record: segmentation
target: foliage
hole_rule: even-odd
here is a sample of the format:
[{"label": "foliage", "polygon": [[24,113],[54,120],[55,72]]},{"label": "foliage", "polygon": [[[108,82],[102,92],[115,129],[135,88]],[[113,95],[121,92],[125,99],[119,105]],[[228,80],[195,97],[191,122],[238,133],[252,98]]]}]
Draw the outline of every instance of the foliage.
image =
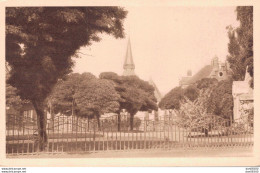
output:
[{"label": "foliage", "polygon": [[193,102],[186,98],[182,101],[182,103],[178,112],[179,123],[180,123],[185,127],[193,127],[193,128],[198,126],[199,127],[204,126],[208,124],[207,117],[208,114],[207,111],[203,105],[198,102]]},{"label": "foliage", "polygon": [[107,79],[113,81],[115,84],[115,88],[118,93],[119,94],[121,99],[120,102],[120,110],[125,109],[131,114],[134,114],[139,111],[144,111],[157,110],[156,99],[154,95],[154,88],[147,82],[142,80],[136,76],[118,76],[117,74],[110,72],[105,72],[100,74],[100,78],[103,79]]},{"label": "foliage", "polygon": [[[159,104],[159,107],[162,109],[174,109],[179,110],[179,109],[184,98],[185,97],[191,101],[193,102],[199,99],[201,98],[199,97],[205,97],[209,91],[207,90],[211,90],[218,82],[217,79],[208,78],[204,78],[190,85],[186,88],[182,89],[181,87],[176,87],[169,92],[169,93],[164,96]],[[205,98],[204,101],[205,102],[206,102]]]},{"label": "foliage", "polygon": [[69,75],[65,80],[59,81],[52,93],[50,97],[49,101],[52,105],[52,109],[57,113],[61,113],[66,115],[70,115],[74,114],[78,116],[88,117],[91,118],[95,117],[99,118],[102,114],[106,113],[117,112],[119,105],[118,101],[120,96],[115,91],[113,83],[107,80],[102,79],[98,79],[90,73],[86,73],[80,74],[74,73]]},{"label": "foliage", "polygon": [[181,88],[181,87],[177,87],[173,89],[163,97],[159,104],[159,107],[162,109],[174,109],[178,110],[180,107],[180,102],[184,97],[184,89]]},{"label": "foliage", "polygon": [[[139,111],[147,111],[158,110],[156,102],[157,102],[155,97],[154,94],[154,89],[152,85],[151,85],[147,82],[142,80],[136,76],[119,76],[115,73],[111,72],[105,72],[100,74],[100,79],[105,79],[113,81],[115,85],[115,88],[120,97],[119,103],[120,105],[119,109],[120,111],[124,109],[128,112],[130,113],[130,122],[131,130],[133,130],[133,118],[135,114]],[[119,121],[118,121],[120,124],[120,116],[118,113],[119,117]]]},{"label": "foliage", "polygon": [[184,91],[184,96],[186,96],[190,101],[194,101],[198,98],[199,94],[199,90],[196,86],[192,85],[188,86]]},{"label": "foliage", "polygon": [[19,96],[18,94],[17,96],[17,92],[16,88],[12,87],[11,85],[7,84],[6,87],[6,107],[7,107],[12,110],[15,115],[19,115],[22,107],[23,102]]},{"label": "foliage", "polygon": [[60,113],[68,116],[74,114],[76,109],[77,110],[75,107],[75,96],[78,91],[79,91],[79,87],[81,86],[83,81],[87,81],[91,82],[91,81],[96,79],[96,77],[90,73],[85,73],[81,74],[75,73],[74,73],[67,75],[63,80],[59,80],[57,84],[55,86],[52,92],[47,99],[49,106],[51,106],[51,109],[55,114]]},{"label": "foliage", "polygon": [[204,89],[210,88],[211,87],[218,83],[218,80],[214,78],[204,78],[196,82],[196,85],[199,90]]},{"label": "foliage", "polygon": [[207,103],[208,111],[209,112],[222,117],[226,119],[231,119],[229,118],[233,116],[233,105],[232,86],[232,81],[228,80],[223,80],[225,81],[220,81],[216,87],[215,86],[211,93]]},{"label": "foliage", "polygon": [[254,107],[253,107],[249,110],[248,117],[248,121],[251,127],[253,127],[254,121]]},{"label": "foliage", "polygon": [[[228,29],[229,42],[228,47],[229,54],[227,57],[227,59],[229,63],[233,73],[232,78],[233,76],[233,80],[244,80],[246,68],[248,65],[248,71],[251,77],[253,77],[253,7],[251,6],[240,6],[236,8],[237,15],[237,19],[240,23],[240,26],[236,28],[230,27],[232,26],[227,27]],[[251,87],[253,87],[253,81],[251,81]]]},{"label": "foliage", "polygon": [[195,83],[183,89],[180,87],[176,87],[165,96],[159,104],[160,108],[165,109],[175,109],[175,111],[178,116],[178,124],[185,128],[189,128],[193,131],[203,132],[206,136],[213,128],[224,128],[229,124],[223,124],[225,120],[222,118],[230,118],[230,113],[233,114],[233,107],[229,106],[233,104],[232,91],[232,81],[228,80],[218,82],[217,79],[203,78]]},{"label": "foliage", "polygon": [[123,31],[123,21],[126,16],[126,11],[119,7],[6,7],[6,60],[11,67],[10,76],[8,83],[17,89],[18,93],[22,99],[27,99],[31,101],[36,111],[38,118],[38,126],[40,146],[40,150],[43,150],[47,143],[46,124],[46,118],[44,115],[44,101],[50,93],[52,89],[59,79],[70,73],[73,64],[71,57],[76,55],[80,47],[85,46],[90,46],[93,41],[100,41],[99,33],[106,33],[112,35],[117,38],[121,38],[124,36]]},{"label": "foliage", "polygon": [[[124,129],[129,129],[130,125],[130,118],[129,117],[126,119],[122,119],[121,122],[121,128]],[[138,130],[141,125],[141,119],[138,117],[134,117],[133,124],[133,128],[137,129]]]},{"label": "foliage", "polygon": [[112,84],[111,81],[100,79],[95,79],[97,80],[86,81],[86,80],[82,82],[80,86],[78,91],[75,94],[75,105],[77,106],[78,110],[78,114],[81,116],[89,116],[94,115],[97,117],[99,117],[105,113],[113,113],[117,112],[119,108],[119,104],[118,101],[120,96],[117,93],[114,88],[113,82]]},{"label": "foliage", "polygon": [[89,46],[94,41],[99,41],[98,33],[106,33],[114,35],[116,38],[123,37],[123,32],[122,23],[127,13],[123,9],[116,7],[75,7],[65,8],[61,7],[19,8],[15,8],[11,7],[6,9],[6,59],[11,68],[11,75],[9,80],[10,84],[17,88],[22,98],[33,100],[45,99],[58,79],[69,73],[73,64],[71,57],[76,54],[78,49],[82,46]]},{"label": "foliage", "polygon": [[[108,118],[102,119],[101,122],[103,130],[113,131],[117,129],[118,124],[118,120],[117,117],[110,117]],[[128,116],[127,118],[125,117],[121,119],[121,130],[125,131],[130,129],[130,117]],[[134,128],[138,130],[141,125],[141,119],[138,117],[134,117],[133,124],[133,128]]]}]

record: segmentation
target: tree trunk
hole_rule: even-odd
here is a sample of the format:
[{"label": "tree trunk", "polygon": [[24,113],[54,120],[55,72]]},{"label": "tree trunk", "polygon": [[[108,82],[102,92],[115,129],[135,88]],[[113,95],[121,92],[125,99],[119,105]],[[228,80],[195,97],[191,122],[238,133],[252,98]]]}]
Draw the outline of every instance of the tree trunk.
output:
[{"label": "tree trunk", "polygon": [[98,115],[95,117],[97,118],[98,130],[100,131],[101,130],[100,121],[100,116]]},{"label": "tree trunk", "polygon": [[205,129],[205,136],[208,137],[208,129]]},{"label": "tree trunk", "polygon": [[88,118],[88,132],[89,130],[89,116]]},{"label": "tree trunk", "polygon": [[121,117],[120,112],[121,111],[117,112],[118,116],[118,124],[117,122],[118,126],[118,131],[122,130],[121,129]]},{"label": "tree trunk", "polygon": [[172,110],[169,110],[169,123],[170,121],[171,119],[172,121]]},{"label": "tree trunk", "polygon": [[159,111],[154,111],[154,117],[155,121],[159,121],[158,112]]},{"label": "tree trunk", "polygon": [[46,126],[47,118],[44,112],[44,110],[43,101],[32,101],[32,103],[34,107],[37,114],[37,118],[38,134],[38,141],[39,149],[40,151],[44,151],[47,146],[48,138],[47,140]]},{"label": "tree trunk", "polygon": [[132,114],[130,114],[130,128],[131,132],[133,129],[134,119],[134,115]]}]

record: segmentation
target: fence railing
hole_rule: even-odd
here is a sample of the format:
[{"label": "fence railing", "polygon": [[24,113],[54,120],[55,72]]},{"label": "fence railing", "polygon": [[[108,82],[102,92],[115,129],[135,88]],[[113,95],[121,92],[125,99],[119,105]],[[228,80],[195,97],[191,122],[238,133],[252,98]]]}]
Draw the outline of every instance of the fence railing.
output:
[{"label": "fence railing", "polygon": [[[118,129],[117,116],[105,119],[101,119],[99,124],[96,120],[91,120],[74,116],[56,116],[52,119],[47,119],[47,128],[48,144],[45,153],[58,153],[62,152],[71,153],[96,152],[115,150],[129,151],[130,150],[174,149],[194,148],[203,147],[215,148],[245,146],[252,146],[254,142],[253,129],[253,121],[245,118],[231,122],[232,121],[219,118],[215,118],[208,123],[187,125],[175,119],[168,121],[134,120],[134,129],[130,131],[127,118],[121,118],[121,127],[119,132]],[[37,154],[39,150],[36,120],[24,117],[18,122],[14,123],[9,119],[6,128],[6,154]]]}]

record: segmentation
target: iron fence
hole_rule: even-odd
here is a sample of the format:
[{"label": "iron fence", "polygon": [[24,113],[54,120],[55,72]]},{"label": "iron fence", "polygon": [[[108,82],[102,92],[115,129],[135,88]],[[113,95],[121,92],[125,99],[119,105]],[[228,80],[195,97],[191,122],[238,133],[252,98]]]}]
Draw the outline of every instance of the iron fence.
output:
[{"label": "iron fence", "polygon": [[[189,125],[182,123],[176,119],[167,120],[139,120],[132,131],[124,118],[121,118],[121,127],[119,132],[118,127],[117,116],[113,116],[105,119],[101,119],[99,124],[96,120],[90,120],[86,118],[71,116],[60,116],[56,115],[51,119],[47,119],[47,130],[48,142],[45,153],[76,153],[114,151],[119,150],[123,151],[136,150],[171,149],[192,149],[200,147],[209,148],[234,147],[248,147],[253,146],[254,141],[253,130],[253,121],[247,118],[243,118],[233,121],[215,117],[207,124],[198,124],[194,123]],[[6,127],[6,154],[35,154],[39,153],[38,137],[36,120],[25,117],[20,118],[20,122],[12,123],[10,117]]]}]

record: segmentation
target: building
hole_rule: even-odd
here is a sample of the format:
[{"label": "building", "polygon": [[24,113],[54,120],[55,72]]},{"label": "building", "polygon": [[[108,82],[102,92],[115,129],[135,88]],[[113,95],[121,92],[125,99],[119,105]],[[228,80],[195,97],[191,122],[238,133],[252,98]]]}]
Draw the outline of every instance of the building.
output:
[{"label": "building", "polygon": [[124,69],[123,74],[124,76],[128,76],[135,75],[135,71],[134,73],[135,67],[133,59],[131,47],[130,38],[129,38],[127,46],[126,54],[124,63],[123,68]]},{"label": "building", "polygon": [[229,67],[227,62],[223,63],[218,60],[218,57],[215,56],[211,61],[211,64],[205,66],[194,75],[192,76],[191,70],[187,72],[187,76],[182,77],[179,81],[179,87],[180,85],[183,89],[184,88],[204,78],[214,78],[218,80],[218,81],[227,79],[230,76],[229,71]]},{"label": "building", "polygon": [[190,82],[189,81],[191,80],[192,76],[192,72],[193,71],[189,70],[187,71],[187,75],[182,77],[179,82],[179,85],[183,87],[184,88],[188,86],[189,86]]},{"label": "building", "polygon": [[233,99],[234,103],[233,112],[233,117],[235,121],[240,121],[242,117],[247,119],[248,113],[249,110],[253,108],[253,100],[254,102],[253,94],[253,90],[250,86],[250,82],[251,78],[249,74],[246,69],[245,79],[242,81],[233,81],[232,90]]},{"label": "building", "polygon": [[[132,54],[130,38],[128,40],[126,54],[124,63],[123,67],[124,71],[123,72],[123,76],[129,76],[136,75],[134,69],[135,71],[135,65],[133,60],[133,56]],[[159,119],[160,113],[160,109],[158,112],[154,112],[154,110],[152,113],[144,112],[138,112],[136,115],[136,117],[138,117],[142,119]],[[162,94],[160,92],[158,88],[152,79],[150,79],[149,82],[149,84],[153,86],[155,90],[154,93],[155,96],[157,100],[157,103],[159,103],[162,98]]]}]

